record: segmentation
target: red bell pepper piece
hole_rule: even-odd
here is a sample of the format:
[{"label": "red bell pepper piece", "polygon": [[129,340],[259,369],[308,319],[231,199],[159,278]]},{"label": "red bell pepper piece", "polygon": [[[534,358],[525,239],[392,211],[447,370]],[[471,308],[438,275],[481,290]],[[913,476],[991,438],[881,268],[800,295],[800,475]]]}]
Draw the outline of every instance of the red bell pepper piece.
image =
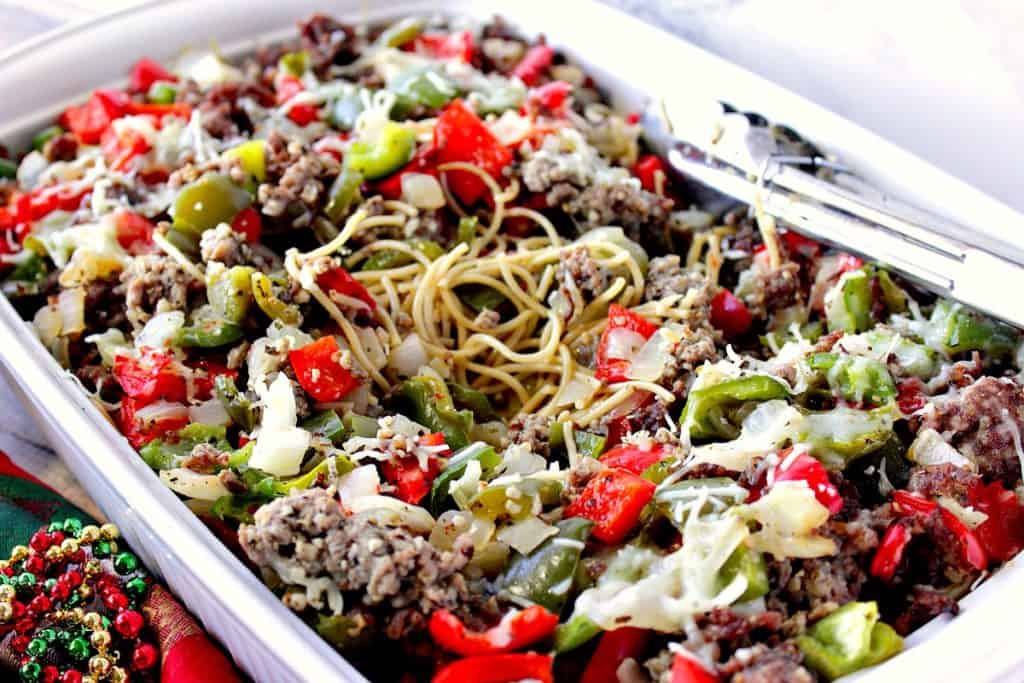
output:
[{"label": "red bell pepper piece", "polygon": [[[283,104],[299,93],[306,89],[298,78],[288,75],[284,75],[279,78],[276,92],[278,105]],[[296,104],[289,109],[288,116],[292,121],[301,126],[305,126],[319,118],[319,111],[315,105],[308,103],[304,104]]]},{"label": "red bell pepper piece", "polygon": [[515,653],[484,656],[458,660],[446,666],[434,676],[431,683],[511,683],[524,680],[534,680],[543,683],[553,683],[554,679],[552,671],[553,657],[534,653]]},{"label": "red bell pepper piece", "polygon": [[814,240],[804,236],[797,232],[790,230],[782,233],[781,238],[790,254],[794,255],[798,255],[808,259],[812,259],[818,257],[821,252],[821,245]]},{"label": "red bell pepper piece", "polygon": [[119,417],[119,427],[122,433],[133,447],[137,449],[157,438],[161,438],[188,425],[189,419],[187,415],[171,417],[148,421],[145,425],[137,416],[138,409],[143,407],[147,402],[127,396],[123,396],[121,402]]},{"label": "red bell pepper piece", "polygon": [[108,127],[101,136],[101,144],[104,157],[109,167],[116,171],[123,171],[127,170],[129,163],[135,158],[149,151],[150,145],[147,139],[136,130],[128,129],[123,130],[119,133],[112,127]]},{"label": "red bell pepper piece", "polygon": [[[473,111],[466,107],[461,100],[457,99],[447,105],[438,117],[434,132],[434,145],[439,163],[463,162],[471,164],[496,179],[500,179],[502,170],[513,161],[512,152],[501,144]],[[486,193],[487,187],[479,177],[464,171],[452,171],[448,173],[448,185],[464,204],[472,205]]]},{"label": "red bell pepper piece", "polygon": [[417,37],[410,45],[415,52],[439,59],[456,59],[469,64],[474,57],[475,47],[472,33],[468,30],[449,34],[435,33],[425,33]]},{"label": "red bell pepper piece", "polygon": [[871,575],[889,582],[893,577],[903,555],[905,549],[910,540],[910,534],[906,527],[902,524],[895,522],[886,531],[872,560],[870,571]]},{"label": "red bell pepper piece", "polygon": [[645,506],[653,496],[655,487],[653,483],[623,469],[605,469],[589,481],[579,497],[565,508],[565,517],[584,517],[596,522],[592,532],[594,537],[608,544],[614,544],[623,540],[635,527]]},{"label": "red bell pepper piece", "polygon": [[610,348],[613,337],[623,330],[636,334],[644,340],[648,339],[657,331],[658,326],[635,313],[617,304],[609,305],[608,322],[601,336],[596,354],[596,369],[595,376],[598,380],[610,383],[626,381],[631,365],[631,358],[612,357],[614,350]]},{"label": "red bell pepper piece", "polygon": [[728,290],[723,288],[712,298],[710,312],[710,321],[713,326],[720,330],[728,337],[737,337],[747,332],[752,324],[752,315],[746,305]]},{"label": "red bell pepper piece", "polygon": [[428,457],[427,464],[427,470],[422,470],[418,457],[410,455],[394,460],[385,461],[381,465],[381,471],[387,481],[395,486],[395,497],[410,504],[417,504],[429,493],[433,482],[441,471],[440,461],[435,457]]},{"label": "red bell pepper piece", "polygon": [[567,99],[573,88],[570,83],[563,81],[552,81],[541,86],[531,91],[528,98],[529,102],[536,107],[554,112],[561,110],[566,103]]},{"label": "red bell pepper piece", "polygon": [[829,510],[830,515],[838,513],[843,508],[843,499],[836,486],[830,481],[827,471],[819,461],[805,452],[792,456],[792,447],[779,452],[780,463],[768,473],[768,489],[776,483],[784,481],[804,481],[814,494],[816,499]]},{"label": "red bell pepper piece", "polygon": [[437,150],[432,144],[419,147],[409,162],[398,171],[377,182],[373,189],[385,199],[399,200],[402,195],[401,181],[403,176],[408,173],[420,173],[430,175],[436,178],[439,174],[436,165]]},{"label": "red bell pepper piece", "polygon": [[111,90],[96,90],[86,103],[68,108],[60,117],[60,124],[75,135],[82,144],[98,144],[102,134],[112,121],[126,115],[130,100],[123,92]]},{"label": "red bell pepper piece", "polygon": [[531,47],[513,70],[513,75],[517,77],[525,84],[530,87],[535,86],[542,76],[552,63],[555,54],[553,49],[545,44]]},{"label": "red bell pepper piece", "polygon": [[144,347],[137,356],[119,355],[115,358],[112,370],[125,395],[137,400],[140,406],[159,400],[178,402],[184,401],[187,395],[186,380],[178,369],[173,354],[150,347]]},{"label": "red bell pepper piece", "polygon": [[667,175],[664,165],[660,158],[653,154],[648,154],[640,157],[632,169],[633,174],[639,179],[643,188],[649,192],[655,192],[656,188],[656,173],[660,171],[662,174]]},{"label": "red bell pepper piece", "polygon": [[720,680],[717,675],[708,671],[695,658],[677,653],[674,659],[671,674],[671,683],[715,683]]},{"label": "red bell pepper piece", "polygon": [[937,508],[938,504],[919,495],[905,490],[897,490],[892,493],[893,502],[898,511],[904,514],[918,513],[929,514]]},{"label": "red bell pepper piece", "polygon": [[1017,554],[1024,546],[1024,508],[1013,491],[1007,490],[997,481],[986,485],[979,483],[968,492],[969,500],[972,507],[989,517],[973,530],[989,555],[999,561],[1007,561]]},{"label": "red bell pepper piece", "polygon": [[320,402],[333,402],[339,400],[357,388],[360,383],[350,370],[340,364],[340,349],[335,338],[330,334],[300,348],[290,351],[289,360],[296,374],[297,380],[304,390]]},{"label": "red bell pepper piece", "polygon": [[132,93],[146,94],[154,83],[161,81],[168,82],[177,82],[177,77],[169,72],[159,63],[149,58],[142,58],[132,66],[129,75],[129,82],[128,91]]},{"label": "red bell pepper piece", "polygon": [[134,115],[145,115],[154,117],[154,125],[160,129],[160,122],[163,117],[169,115],[181,118],[187,120],[191,117],[192,107],[186,103],[159,104],[153,103],[139,103],[132,101],[127,105],[127,113]]},{"label": "red bell pepper piece", "polygon": [[253,243],[259,242],[262,232],[262,222],[260,214],[257,210],[252,207],[247,207],[239,212],[232,221],[231,226],[232,230],[245,236],[246,241]]},{"label": "red bell pepper piece", "polygon": [[655,443],[648,449],[643,449],[633,444],[623,444],[615,447],[600,456],[599,460],[608,467],[624,469],[639,475],[649,467],[663,459],[666,453],[666,448],[661,444]]},{"label": "red bell pepper piece", "polygon": [[469,631],[459,618],[448,610],[443,609],[434,612],[429,623],[429,630],[433,639],[441,648],[464,657],[473,657],[510,652],[530,645],[551,635],[558,624],[558,616],[537,604],[521,611],[513,610],[506,614],[499,624],[482,632]]},{"label": "red bell pepper piece", "polygon": [[924,407],[928,403],[924,391],[923,381],[916,377],[906,379],[899,382],[897,386],[897,404],[900,410],[903,415],[911,415]]},{"label": "red bell pepper piece", "polygon": [[630,421],[627,416],[623,415],[608,420],[607,425],[608,432],[606,440],[606,444],[611,448],[620,444],[625,436],[631,433],[632,429]]},{"label": "red bell pepper piece", "polygon": [[579,683],[618,683],[619,679],[616,673],[622,662],[628,658],[638,659],[646,648],[650,635],[649,630],[631,627],[623,627],[603,634],[581,678]]},{"label": "red bell pepper piece", "polygon": [[981,572],[988,567],[989,561],[985,550],[975,533],[955,515],[944,507],[939,506],[939,513],[947,528],[959,541],[965,562]]},{"label": "red bell pepper piece", "polygon": [[204,359],[192,364],[194,371],[192,383],[194,391],[194,397],[200,400],[209,400],[212,396],[216,378],[220,376],[226,376],[233,380],[237,379],[239,372],[218,362]]},{"label": "red bell pepper piece", "polygon": [[837,274],[840,275],[847,272],[857,270],[863,267],[864,261],[860,258],[851,254],[843,252],[839,257],[837,263]]},{"label": "red bell pepper piece", "polygon": [[144,216],[126,209],[119,209],[114,213],[113,218],[116,228],[116,238],[121,247],[133,255],[148,253],[152,247],[152,237],[155,226]]},{"label": "red bell pepper piece", "polygon": [[336,267],[319,275],[317,279],[317,284],[328,293],[333,291],[358,300],[366,304],[371,311],[376,310],[377,302],[367,289],[346,270],[340,267]]}]

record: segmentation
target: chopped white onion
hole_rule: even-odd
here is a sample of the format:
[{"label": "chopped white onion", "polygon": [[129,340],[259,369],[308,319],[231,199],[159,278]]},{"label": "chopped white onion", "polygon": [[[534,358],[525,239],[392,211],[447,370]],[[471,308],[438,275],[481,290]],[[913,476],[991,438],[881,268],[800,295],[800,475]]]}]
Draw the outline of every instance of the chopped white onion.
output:
[{"label": "chopped white onion", "polygon": [[170,311],[157,314],[148,321],[135,339],[136,348],[150,347],[158,349],[168,347],[177,333],[185,324],[185,314],[181,311]]},{"label": "chopped white onion", "polygon": [[606,356],[611,359],[632,360],[639,350],[646,343],[646,339],[638,333],[625,328],[617,328],[609,331]]},{"label": "chopped white onion", "polygon": [[48,347],[52,345],[60,334],[62,327],[62,317],[57,308],[47,305],[45,305],[38,310],[33,319],[33,324],[42,342]]},{"label": "chopped white onion", "polygon": [[399,346],[392,351],[389,366],[398,372],[399,376],[410,377],[415,376],[421,367],[429,363],[429,358],[425,348],[418,335],[414,332],[408,335]]},{"label": "chopped white onion", "polygon": [[365,465],[356,468],[339,479],[337,483],[337,490],[339,498],[344,505],[361,497],[380,494],[380,480],[377,468],[373,465]]},{"label": "chopped white onion", "polygon": [[70,336],[85,331],[85,290],[81,287],[74,288],[62,290],[58,297],[57,306],[61,316],[61,335]]},{"label": "chopped white onion", "polygon": [[231,419],[226,410],[222,402],[217,398],[213,398],[196,405],[189,408],[190,421],[207,425],[220,426],[226,426],[231,423]]},{"label": "chopped white onion", "polygon": [[176,468],[174,469],[160,471],[159,476],[162,482],[173,491],[189,498],[210,501],[214,501],[223,496],[230,494],[217,475],[211,474],[201,474],[185,468]]},{"label": "chopped white onion", "polygon": [[503,528],[497,534],[497,539],[507,544],[520,553],[525,555],[531,552],[548,538],[558,534],[558,528],[547,524],[535,517],[530,517]]},{"label": "chopped white onion", "polygon": [[372,511],[381,522],[405,526],[419,533],[430,533],[434,526],[434,519],[424,508],[412,505],[390,496],[374,495],[365,495],[357,498],[348,503],[347,507],[352,514],[356,514]]},{"label": "chopped white onion", "polygon": [[123,332],[115,328],[111,328],[102,333],[90,335],[85,338],[85,342],[95,344],[105,366],[112,366],[115,358],[131,348]]},{"label": "chopped white onion", "polygon": [[190,415],[188,407],[182,404],[165,401],[158,401],[140,408],[136,413],[136,419],[143,424],[171,419],[186,418]]},{"label": "chopped white onion", "polygon": [[637,380],[652,382],[657,381],[663,374],[673,357],[672,350],[681,342],[681,335],[678,326],[666,325],[658,330],[644,343],[633,359],[628,374],[629,378]]},{"label": "chopped white onion", "polygon": [[17,177],[18,183],[21,187],[30,188],[34,187],[42,174],[47,168],[49,164],[44,155],[37,151],[33,151],[26,155],[22,160],[17,169]]},{"label": "chopped white onion", "polygon": [[402,197],[405,201],[420,209],[430,210],[439,209],[447,203],[440,184],[436,178],[428,174],[414,173],[406,173],[401,176]]},{"label": "chopped white onion", "polygon": [[501,116],[487,125],[490,131],[503,146],[512,147],[518,145],[529,136],[533,129],[533,121],[528,117],[522,115],[517,111],[509,109],[505,111]]}]

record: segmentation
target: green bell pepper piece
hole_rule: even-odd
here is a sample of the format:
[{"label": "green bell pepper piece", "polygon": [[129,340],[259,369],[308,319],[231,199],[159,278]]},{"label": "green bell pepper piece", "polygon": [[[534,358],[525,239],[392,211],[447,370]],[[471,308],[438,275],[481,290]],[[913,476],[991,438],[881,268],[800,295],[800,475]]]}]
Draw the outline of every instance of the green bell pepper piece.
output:
[{"label": "green bell pepper piece", "polygon": [[478,217],[474,216],[464,216],[460,218],[457,230],[457,243],[472,243],[475,238],[479,221]]},{"label": "green bell pepper piece", "polygon": [[15,179],[17,176],[18,165],[10,159],[0,158],[0,178],[5,179]]},{"label": "green bell pepper piece", "polygon": [[47,270],[45,259],[33,251],[29,251],[26,257],[17,262],[14,268],[4,279],[4,290],[6,294],[10,288],[15,287],[15,291],[24,291],[25,286],[38,284],[46,278]]},{"label": "green bell pepper piece", "polygon": [[317,436],[327,439],[337,446],[343,443],[347,437],[347,430],[342,420],[335,410],[326,410],[309,417],[300,424],[302,428]]},{"label": "green bell pepper piece", "polygon": [[803,635],[797,638],[797,644],[803,653],[807,665],[829,681],[879,663],[899,653],[903,645],[902,639],[890,626],[880,621],[877,602],[850,602],[815,624]]},{"label": "green bell pepper piece", "polygon": [[367,180],[375,180],[391,174],[406,164],[412,156],[416,145],[416,137],[414,131],[400,124],[390,121],[385,123],[377,140],[373,142],[359,141],[352,143],[348,156],[346,157],[347,167],[359,173]]},{"label": "green bell pepper piece", "polygon": [[478,114],[482,116],[489,114],[500,114],[505,111],[519,109],[527,99],[527,89],[523,84],[515,81],[510,81],[503,85],[473,92],[470,98]]},{"label": "green bell pepper piece", "polygon": [[331,615],[317,614],[314,627],[318,635],[339,651],[350,651],[366,645],[371,641],[373,630],[360,625],[350,617],[343,615]]},{"label": "green bell pepper piece", "polygon": [[256,271],[251,274],[251,289],[257,305],[266,315],[273,319],[278,320],[288,325],[297,325],[303,320],[297,305],[285,303],[275,294],[272,280],[266,274]]},{"label": "green bell pepper piece", "polygon": [[561,654],[575,649],[585,644],[602,632],[601,628],[587,617],[582,615],[573,615],[568,622],[559,624],[556,628],[554,638],[554,645],[556,653]]},{"label": "green bell pepper piece", "polygon": [[408,112],[417,105],[421,105],[431,110],[437,110],[443,107],[456,96],[457,91],[454,85],[435,70],[427,68],[415,68],[406,71],[395,77],[387,87],[399,97],[395,107],[400,111],[395,114],[400,119],[402,111]]},{"label": "green bell pepper piece", "polygon": [[816,353],[808,356],[808,363],[811,369],[824,373],[830,389],[844,399],[858,403],[866,403],[877,406],[887,402],[896,396],[896,387],[886,366],[879,362],[869,358],[831,353]]},{"label": "green bell pepper piece", "polygon": [[[275,494],[281,496],[286,495],[293,490],[306,490],[319,482],[321,475],[325,478],[329,476],[331,460],[329,458],[319,463],[308,472],[291,479],[275,482],[273,488]],[[340,476],[353,470],[355,465],[346,455],[334,456],[334,464],[335,472]]]},{"label": "green bell pepper piece", "polygon": [[457,294],[460,300],[477,312],[481,312],[485,310],[496,310],[507,300],[506,296],[499,291],[490,287],[483,285],[467,285],[458,289]]},{"label": "green bell pepper piece", "polygon": [[199,241],[199,236],[193,233],[186,232],[172,226],[165,234],[167,241],[187,255],[198,256],[200,252]]},{"label": "green bell pepper piece", "polygon": [[324,212],[332,222],[339,223],[347,216],[352,206],[361,200],[360,187],[363,181],[363,174],[353,168],[346,165],[334,182],[330,190],[330,198]]},{"label": "green bell pepper piece", "polygon": [[286,53],[279,58],[278,66],[279,70],[284,72],[297,78],[305,74],[309,67],[309,54],[304,50]]},{"label": "green bell pepper piece", "polygon": [[226,438],[226,429],[222,426],[215,426],[198,423],[193,423],[179,430],[175,441],[160,439],[154,440],[143,446],[139,452],[145,462],[153,469],[158,471],[162,470],[173,469],[190,454],[194,447],[203,443],[209,444],[221,451],[230,451],[231,447]]},{"label": "green bell pepper piece", "polygon": [[946,351],[952,354],[976,350],[989,355],[1000,356],[1011,353],[1016,349],[1020,339],[1019,333],[1011,326],[968,309],[959,304],[955,304],[946,300],[941,300],[935,306],[930,321],[938,334],[938,338]]},{"label": "green bell pepper piece", "polygon": [[152,84],[147,93],[147,100],[152,103],[157,104],[171,104],[175,102],[177,95],[177,90],[172,84],[162,81],[157,81]]},{"label": "green bell pepper piece", "polygon": [[216,227],[220,223],[230,223],[239,212],[250,205],[253,197],[223,174],[208,174],[181,189],[174,202],[173,226],[184,233],[199,237],[203,231]]},{"label": "green bell pepper piece", "polygon": [[37,151],[41,152],[46,143],[50,140],[64,133],[64,129],[60,126],[56,125],[52,125],[44,129],[35,135],[32,140],[32,148]]},{"label": "green bell pepper piece", "polygon": [[462,477],[469,463],[473,461],[478,461],[484,474],[490,474],[501,462],[501,456],[492,448],[478,443],[467,446],[456,453],[450,458],[446,466],[432,483],[429,505],[431,511],[435,517],[451,507],[449,491],[452,483]]},{"label": "green bell pepper piece", "polygon": [[422,33],[424,26],[424,20],[414,17],[409,17],[392,24],[381,33],[377,41],[378,45],[386,47],[395,48],[399,47],[415,39]]},{"label": "green bell pepper piece", "polygon": [[873,354],[878,355],[886,353],[888,362],[898,365],[902,373],[918,377],[922,379],[927,379],[935,375],[938,370],[938,355],[936,351],[902,336],[887,328],[877,327],[861,335],[868,344]]},{"label": "green bell pepper piece", "polygon": [[872,305],[872,285],[874,270],[870,265],[856,270],[844,273],[835,286],[825,296],[825,313],[829,331],[840,330],[850,334],[864,331],[873,325],[871,313]]},{"label": "green bell pepper piece", "polygon": [[215,393],[229,416],[236,425],[247,432],[251,432],[256,423],[255,411],[250,400],[239,391],[233,379],[225,375],[218,375],[214,381],[214,387]]},{"label": "green bell pepper piece", "polygon": [[243,330],[240,325],[226,320],[212,318],[198,321],[194,325],[181,328],[175,335],[174,340],[175,345],[185,347],[216,348],[236,342],[243,337]]},{"label": "green bell pepper piece", "polygon": [[770,584],[765,561],[761,553],[740,545],[722,567],[716,581],[716,590],[720,591],[741,575],[747,579],[747,588],[736,602],[746,602],[761,597],[769,592]]},{"label": "green bell pepper piece", "polygon": [[852,460],[876,451],[887,443],[892,436],[895,421],[900,418],[900,412],[893,401],[883,406],[869,410],[861,410],[845,406],[838,406],[832,410],[806,413],[793,440],[811,445],[811,454],[830,469],[843,469]]},{"label": "green bell pepper piece", "polygon": [[485,421],[496,418],[497,414],[492,407],[487,395],[475,389],[456,383],[447,383],[455,408],[471,410],[476,420]]},{"label": "green bell pepper piece", "polygon": [[232,452],[229,457],[228,463],[228,467],[237,470],[243,468],[248,464],[255,446],[255,441],[248,441],[246,445]]},{"label": "green bell pepper piece", "polygon": [[673,458],[666,458],[649,466],[641,473],[641,477],[658,485],[659,485],[678,467],[679,461]]},{"label": "green bell pepper piece", "polygon": [[877,277],[880,287],[887,312],[892,313],[900,313],[906,311],[908,307],[908,295],[900,286],[895,283],[888,271],[882,270],[877,270]]},{"label": "green bell pepper piece", "polygon": [[413,420],[434,432],[444,433],[447,445],[454,450],[462,449],[469,444],[468,435],[473,425],[473,413],[467,410],[456,410],[450,393],[444,382],[436,377],[421,375],[405,381],[401,387],[401,395],[411,404]]},{"label": "green bell pepper piece", "polygon": [[[603,436],[582,430],[573,430],[574,440],[578,452],[580,456],[597,458],[604,450],[607,438]],[[549,442],[552,448],[558,449],[565,447],[564,432],[564,424],[559,422],[553,422],[549,430]]]},{"label": "green bell pepper piece", "polygon": [[376,419],[351,413],[344,416],[343,422],[349,433],[353,436],[357,436],[367,438],[372,438],[376,437],[379,426]]},{"label": "green bell pepper piece", "polygon": [[[381,250],[374,253],[361,263],[360,270],[367,271],[393,269],[412,262],[412,257],[403,252],[395,250]],[[443,248],[436,242],[432,240],[414,240],[408,244],[432,261],[444,254]]]},{"label": "green bell pepper piece", "polygon": [[247,318],[253,298],[252,287],[252,275],[257,271],[249,266],[234,266],[229,269],[219,271],[213,275],[207,275],[207,297],[214,312],[228,322],[240,324]]},{"label": "green bell pepper piece", "polygon": [[560,481],[546,478],[528,477],[516,482],[497,485],[488,485],[469,501],[469,510],[475,515],[495,520],[520,520],[532,514],[539,500],[540,507],[557,504],[563,487]]},{"label": "green bell pepper piece", "polygon": [[733,439],[739,435],[739,428],[728,419],[727,411],[744,403],[752,401],[764,401],[787,398],[790,392],[781,382],[767,375],[755,375],[729,380],[691,391],[680,418],[680,425],[689,429],[690,437],[698,439],[708,439],[718,437]]},{"label": "green bell pepper piece", "polygon": [[544,607],[554,614],[560,613],[567,600],[584,546],[593,525],[593,521],[580,517],[564,519],[557,523],[558,535],[548,539],[527,555],[516,554],[497,582],[498,588],[513,595]]},{"label": "green bell pepper piece", "polygon": [[238,145],[224,152],[223,157],[231,159],[239,159],[242,169],[259,183],[266,179],[266,144],[264,140],[258,139],[253,139]]}]

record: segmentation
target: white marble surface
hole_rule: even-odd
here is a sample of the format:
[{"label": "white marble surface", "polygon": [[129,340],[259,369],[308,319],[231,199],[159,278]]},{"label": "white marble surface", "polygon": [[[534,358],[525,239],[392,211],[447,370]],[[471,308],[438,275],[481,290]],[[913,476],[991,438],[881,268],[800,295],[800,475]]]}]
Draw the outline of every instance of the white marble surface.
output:
[{"label": "white marble surface", "polygon": [[[1017,167],[1024,154],[1024,128],[1020,124],[1024,103],[1024,44],[1018,38],[1024,30],[1024,2],[1017,0],[608,0],[721,56],[787,87],[888,138],[1023,211],[1024,194]],[[24,467],[49,482],[57,483],[76,503],[90,504],[49,450],[40,434],[6,386],[0,386],[0,449],[7,451]],[[67,21],[130,4],[133,0],[0,0],[0,49]],[[680,87],[685,88],[685,74],[680,75]]]}]

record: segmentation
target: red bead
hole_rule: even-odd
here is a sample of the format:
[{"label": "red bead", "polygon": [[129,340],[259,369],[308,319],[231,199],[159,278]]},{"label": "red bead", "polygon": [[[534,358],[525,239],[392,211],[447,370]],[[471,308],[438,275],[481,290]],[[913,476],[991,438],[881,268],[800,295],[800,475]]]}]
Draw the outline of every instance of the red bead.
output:
[{"label": "red bead", "polygon": [[53,585],[50,591],[50,597],[54,600],[61,600],[59,601],[67,600],[71,592],[70,586],[65,583],[61,583],[58,579],[58,583]]},{"label": "red bead", "polygon": [[132,657],[133,666],[138,670],[145,670],[151,668],[156,664],[157,658],[157,652],[155,647],[148,643],[140,643],[133,652]]},{"label": "red bead", "polygon": [[11,600],[12,614],[12,618],[16,621],[20,619],[25,616],[27,610],[25,606],[22,602],[15,600]]},{"label": "red bead", "polygon": [[82,679],[82,675],[79,671],[72,669],[64,671],[60,678],[60,683],[81,683]]},{"label": "red bead", "polygon": [[24,634],[32,631],[36,628],[37,622],[35,618],[31,617],[25,617],[15,623],[14,628],[17,633]]},{"label": "red bead", "polygon": [[84,550],[80,549],[79,550],[67,556],[66,559],[70,562],[77,564],[82,564],[85,560],[85,554]]},{"label": "red bead", "polygon": [[40,679],[44,683],[57,683],[60,676],[60,673],[56,666],[51,665],[43,666]]},{"label": "red bead", "polygon": [[49,534],[49,537],[51,545],[58,545],[62,543],[65,538],[65,534],[61,531],[54,531]]},{"label": "red bead", "polygon": [[102,599],[105,606],[112,610],[121,610],[126,608],[129,603],[127,596],[120,592],[111,591],[103,595]]},{"label": "red bead", "polygon": [[43,530],[32,535],[29,542],[30,547],[37,552],[42,553],[46,551],[51,545],[52,541],[48,533]]},{"label": "red bead", "polygon": [[45,573],[46,565],[44,559],[38,555],[34,555],[25,559],[23,566],[25,571],[31,572],[37,576],[41,576]]},{"label": "red bead", "polygon": [[144,617],[139,612],[132,610],[126,610],[117,615],[114,621],[115,628],[120,635],[130,639],[134,638],[139,634],[145,623]]},{"label": "red bead", "polygon": [[24,635],[17,635],[12,639],[11,644],[12,649],[19,653],[25,652],[31,639]]},{"label": "red bead", "polygon": [[37,615],[42,615],[48,612],[52,606],[51,600],[45,595],[39,594],[30,601],[29,606],[29,610],[33,612]]},{"label": "red bead", "polygon": [[78,587],[82,582],[82,576],[80,572],[73,569],[69,569],[57,580],[65,582],[72,588]]}]

